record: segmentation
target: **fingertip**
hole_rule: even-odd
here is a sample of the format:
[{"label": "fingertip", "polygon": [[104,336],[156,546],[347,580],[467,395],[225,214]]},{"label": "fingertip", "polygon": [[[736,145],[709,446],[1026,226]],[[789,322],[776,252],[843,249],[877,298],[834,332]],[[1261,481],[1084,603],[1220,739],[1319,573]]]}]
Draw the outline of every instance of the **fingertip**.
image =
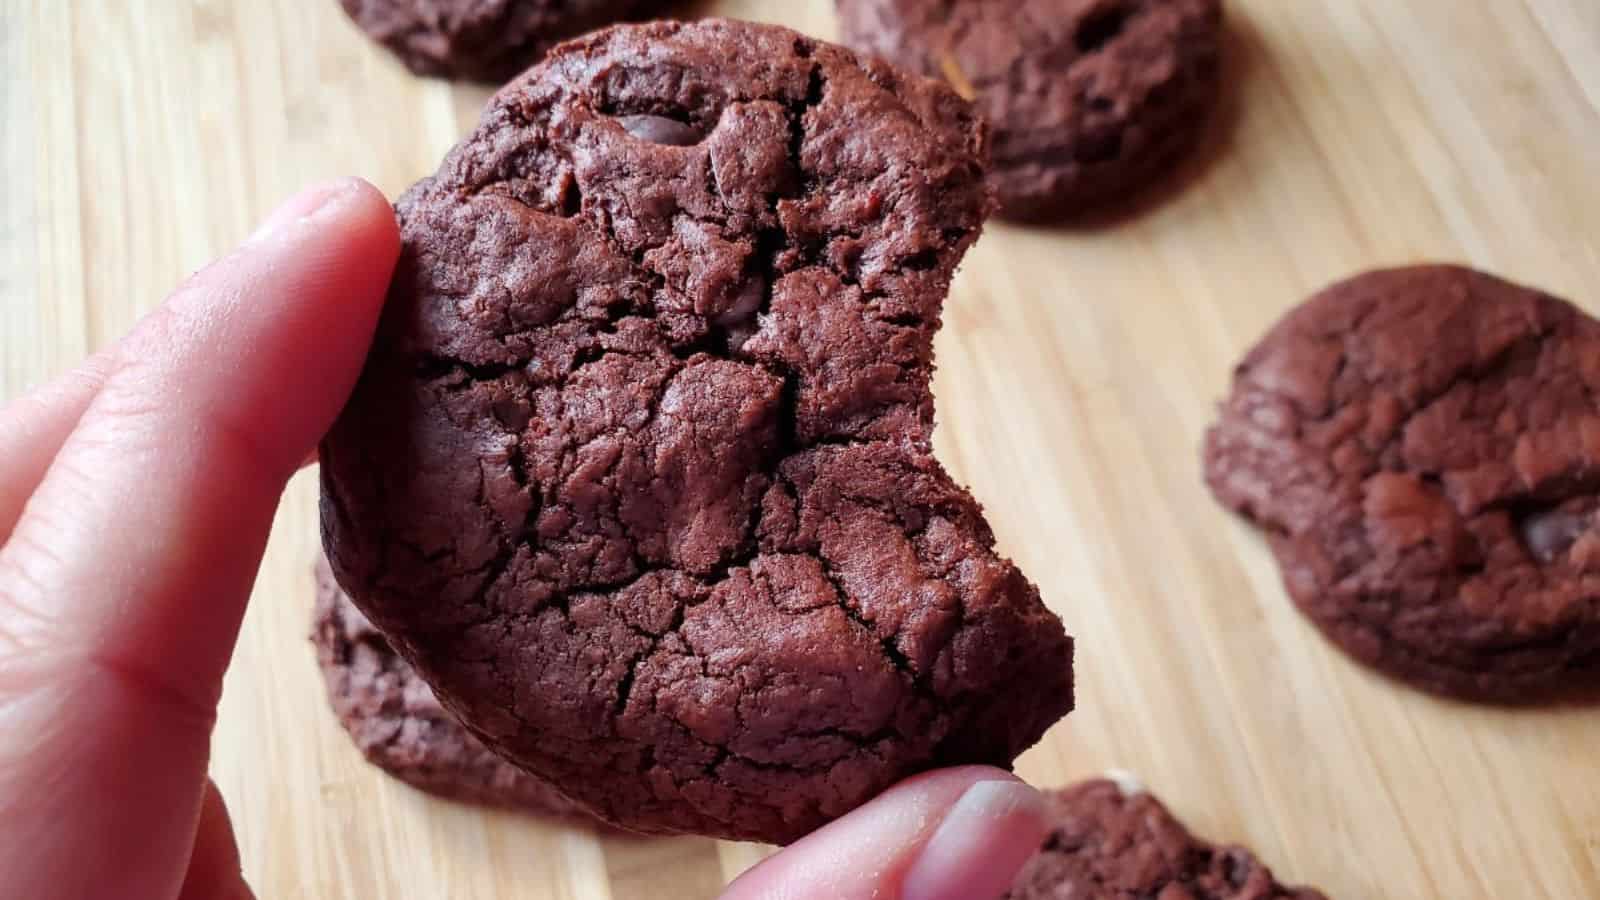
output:
[{"label": "fingertip", "polygon": [[1015,880],[1020,870],[1039,848],[1049,828],[1044,800],[1040,793],[1019,780],[978,780],[952,805],[905,873],[899,894],[902,900],[959,900],[1002,896]]},{"label": "fingertip", "polygon": [[357,176],[343,176],[308,187],[285,200],[266,216],[251,235],[241,245],[246,248],[271,242],[308,227],[325,227],[329,224],[371,228],[374,240],[398,244],[398,230],[389,201],[375,186]]},{"label": "fingertip", "polygon": [[194,279],[202,287],[245,274],[271,295],[267,280],[310,276],[323,298],[340,300],[344,319],[354,316],[358,323],[368,311],[375,318],[400,252],[399,225],[392,206],[382,192],[363,179],[349,175],[307,188],[280,204],[235,252]]},{"label": "fingertip", "polygon": [[376,328],[401,246],[395,213],[381,192],[363,180],[349,176],[309,188],[282,203],[236,251],[189,278],[157,312],[145,318],[115,350],[119,370],[160,375],[143,383],[141,393],[214,399],[215,404],[193,404],[185,412],[214,426],[235,424],[261,438],[274,462],[270,470],[292,473],[331,422],[358,375]]},{"label": "fingertip", "polygon": [[947,891],[920,895],[924,898],[960,897],[969,900],[1000,896],[1043,838],[1046,828],[1041,797],[1012,774],[993,767],[969,766],[927,772],[901,782],[857,809],[789,846],[734,880],[723,895],[723,900],[765,900],[776,898],[824,896],[843,899],[910,895],[906,889]]},{"label": "fingertip", "polygon": [[392,257],[398,256],[400,241],[398,223],[391,203],[379,189],[363,179],[353,176],[347,176],[330,182],[333,199],[308,217],[313,224],[342,224],[364,239],[371,242],[369,249],[375,253],[383,252]]},{"label": "fingertip", "polygon": [[283,261],[294,268],[337,274],[348,290],[343,292],[345,299],[381,305],[400,250],[399,226],[393,207],[383,193],[365,180],[351,176],[334,180],[305,190],[279,207],[246,246],[265,244],[264,251],[287,258]]}]

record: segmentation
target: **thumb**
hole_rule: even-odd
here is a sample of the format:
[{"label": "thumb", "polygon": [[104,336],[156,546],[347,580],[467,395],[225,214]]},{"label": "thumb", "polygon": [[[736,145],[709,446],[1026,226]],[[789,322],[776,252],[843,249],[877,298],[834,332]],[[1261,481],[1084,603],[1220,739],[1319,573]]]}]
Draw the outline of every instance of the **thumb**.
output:
[{"label": "thumb", "polygon": [[1043,799],[1035,790],[1001,770],[973,766],[934,772],[908,779],[863,806],[779,852],[736,879],[722,895],[722,900],[880,900],[996,900],[1008,889],[1024,864],[1036,853],[1048,830]]},{"label": "thumb", "polygon": [[110,352],[102,379],[32,493],[0,554],[0,821],[32,823],[0,844],[0,870],[19,896],[99,896],[113,884],[120,898],[172,897],[182,883],[200,815],[209,735],[222,678],[283,485],[341,407],[359,371],[399,248],[394,217],[382,195],[364,183],[349,179],[306,192],[287,203],[240,249],[191,278]]}]

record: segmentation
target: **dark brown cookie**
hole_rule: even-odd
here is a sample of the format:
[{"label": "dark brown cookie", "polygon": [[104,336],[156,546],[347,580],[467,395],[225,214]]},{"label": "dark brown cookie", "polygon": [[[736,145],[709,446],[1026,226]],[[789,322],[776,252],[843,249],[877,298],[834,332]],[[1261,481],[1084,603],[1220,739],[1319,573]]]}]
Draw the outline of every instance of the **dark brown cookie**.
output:
[{"label": "dark brown cookie", "polygon": [[1243,900],[1327,900],[1320,891],[1302,887],[1286,887],[1277,883],[1270,869],[1243,847],[1215,846],[1192,835],[1157,799],[1128,779],[1092,779],[1046,795],[1055,824],[1040,853],[1027,864],[1007,896],[1008,900]]},{"label": "dark brown cookie", "polygon": [[405,249],[372,356],[352,399],[322,448],[324,538],[341,583],[475,733],[622,827],[782,842],[809,831],[915,771],[967,761],[1006,765],[1071,707],[1071,642],[1022,573],[997,553],[978,506],[930,456],[932,342],[952,273],[991,208],[983,180],[984,132],[965,103],[942,86],[780,28],[716,21],[619,27],[567,45],[495,97],[476,131],[398,204]]},{"label": "dark brown cookie", "polygon": [[325,559],[316,566],[316,601],[312,636],[332,707],[343,726],[368,761],[408,784],[438,796],[464,802],[514,808],[551,816],[584,816],[580,808],[551,785],[519,769],[488,750],[440,705],[431,690],[397,654],[337,585]]},{"label": "dark brown cookie", "polygon": [[845,43],[925,74],[945,79],[973,101],[994,129],[992,178],[1005,216],[1020,219],[1068,218],[1126,196],[1158,176],[1195,143],[1218,95],[1222,0],[837,0]]},{"label": "dark brown cookie", "polygon": [[564,39],[625,18],[657,4],[644,0],[339,0],[344,9],[362,31],[392,51],[413,73],[496,82],[510,78],[534,63],[549,47]]},{"label": "dark brown cookie", "polygon": [[1330,287],[1288,314],[1243,360],[1205,448],[1206,478],[1219,500],[1266,528],[1291,596],[1331,639],[1355,657],[1426,689],[1478,698],[1531,699],[1549,689],[1569,688],[1600,659],[1600,403],[1600,324],[1562,300],[1463,268],[1436,266],[1372,272]]}]

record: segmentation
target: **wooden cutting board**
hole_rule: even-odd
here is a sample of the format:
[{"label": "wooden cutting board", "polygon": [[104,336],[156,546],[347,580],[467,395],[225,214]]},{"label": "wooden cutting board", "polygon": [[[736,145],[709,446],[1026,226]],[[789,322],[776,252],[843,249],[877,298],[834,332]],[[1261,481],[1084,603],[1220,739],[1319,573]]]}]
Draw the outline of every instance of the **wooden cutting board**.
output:
[{"label": "wooden cutting board", "polygon": [[[1322,284],[1365,267],[1426,259],[1466,260],[1600,308],[1600,11],[1591,0],[1230,0],[1229,109],[1205,150],[1141,215],[1087,229],[1025,229],[996,223],[971,253],[948,304],[937,378],[940,455],[986,504],[1002,545],[1037,582],[1078,639],[1079,709],[1019,762],[1022,775],[1048,786],[1117,766],[1137,771],[1201,834],[1252,844],[1285,878],[1321,884],[1336,898],[1577,898],[1600,896],[1600,708],[1492,709],[1442,702],[1370,675],[1330,648],[1289,606],[1263,542],[1211,502],[1199,478],[1196,447],[1237,355],[1288,307]],[[183,275],[232,245],[280,198],[313,179],[356,172],[393,194],[427,172],[474,120],[487,91],[411,77],[354,31],[332,0],[0,0],[0,398],[10,398],[116,337]],[[285,501],[226,689],[212,767],[238,823],[246,869],[261,898],[701,898],[763,855],[764,849],[694,839],[615,839],[428,800],[366,767],[328,712],[306,637],[315,546],[314,478],[301,475]],[[835,29],[826,0],[744,0],[694,8],[782,22],[825,37]]]}]

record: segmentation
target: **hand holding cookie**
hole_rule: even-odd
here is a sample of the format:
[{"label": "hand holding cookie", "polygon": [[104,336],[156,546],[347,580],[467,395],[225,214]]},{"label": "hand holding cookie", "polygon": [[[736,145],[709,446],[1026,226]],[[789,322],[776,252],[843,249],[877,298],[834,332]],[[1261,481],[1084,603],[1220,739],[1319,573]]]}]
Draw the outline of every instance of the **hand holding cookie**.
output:
[{"label": "hand holding cookie", "polygon": [[126,897],[227,897],[246,896],[226,811],[206,776],[210,735],[223,676],[282,489],[336,413],[359,370],[399,247],[394,220],[385,199],[367,184],[350,179],[303,193],[280,208],[245,246],[192,277],[126,337],[79,369],[0,411],[0,713],[0,807],[7,820],[31,823],[0,844],[0,866],[13,897],[95,896],[111,882]]},{"label": "hand holding cookie", "polygon": [[[206,777],[211,729],[225,670],[281,491],[345,400],[360,369],[398,250],[394,219],[385,199],[365,183],[349,180],[309,190],[283,205],[244,246],[194,276],[122,341],[61,378],[0,411],[0,806],[9,820],[31,823],[0,845],[0,866],[15,897],[93,896],[104,884],[117,883],[119,898],[249,898],[222,795]],[[867,897],[892,891],[923,898],[998,896],[1047,829],[1036,792],[999,770],[970,766],[914,778],[766,862],[730,888],[730,898],[766,897],[780,883],[788,897]]]}]

